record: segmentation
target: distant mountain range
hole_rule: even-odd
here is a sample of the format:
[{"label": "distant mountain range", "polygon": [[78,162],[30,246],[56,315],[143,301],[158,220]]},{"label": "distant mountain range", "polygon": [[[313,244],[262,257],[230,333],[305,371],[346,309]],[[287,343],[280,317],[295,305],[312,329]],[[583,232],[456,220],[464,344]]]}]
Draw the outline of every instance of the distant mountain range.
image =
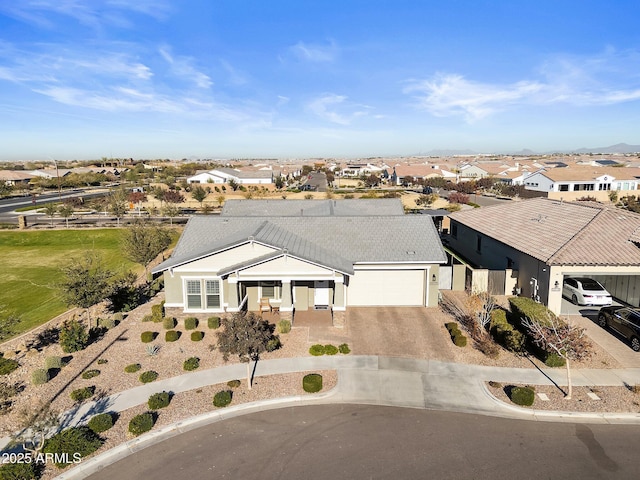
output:
[{"label": "distant mountain range", "polygon": [[[631,145],[624,143],[617,144],[605,147],[583,148],[561,152],[562,151],[544,152],[538,152],[528,149],[524,149],[519,151],[501,152],[507,154],[523,156],[551,154],[556,153],[569,153],[586,154],[590,153],[613,154],[624,154],[640,152],[640,145]],[[436,156],[443,157],[450,156],[473,155],[487,154],[489,152],[477,152],[472,150],[436,149],[427,152],[421,153],[421,155]]]}]

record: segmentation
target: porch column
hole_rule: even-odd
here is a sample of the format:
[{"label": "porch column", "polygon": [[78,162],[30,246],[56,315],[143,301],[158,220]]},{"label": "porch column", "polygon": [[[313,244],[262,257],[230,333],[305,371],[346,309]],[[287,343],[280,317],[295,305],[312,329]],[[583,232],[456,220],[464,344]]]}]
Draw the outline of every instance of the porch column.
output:
[{"label": "porch column", "polygon": [[228,286],[227,305],[228,303],[227,310],[229,312],[238,312],[239,310],[238,282],[238,277],[235,275],[231,276],[231,274],[228,278]]},{"label": "porch column", "polygon": [[334,279],[334,290],[333,311],[332,318],[333,326],[336,327],[343,328],[344,326],[346,313],[345,296],[344,277],[338,277]]},{"label": "porch column", "polygon": [[293,321],[293,311],[292,292],[291,279],[282,279],[281,296],[280,315],[281,319]]}]

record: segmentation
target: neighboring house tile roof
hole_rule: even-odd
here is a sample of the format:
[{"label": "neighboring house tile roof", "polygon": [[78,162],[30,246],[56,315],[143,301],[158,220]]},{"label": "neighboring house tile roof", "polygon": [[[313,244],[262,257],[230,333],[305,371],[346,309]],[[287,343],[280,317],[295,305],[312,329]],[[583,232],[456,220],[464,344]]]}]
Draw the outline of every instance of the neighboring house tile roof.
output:
[{"label": "neighboring house tile roof", "polygon": [[606,175],[613,177],[617,180],[630,180],[640,177],[640,169],[636,168],[620,167],[605,167],[583,166],[572,166],[567,168],[554,168],[539,172],[543,175],[553,181],[592,181],[599,177]]},{"label": "neighboring house tile roof", "polygon": [[347,273],[352,273],[354,263],[412,263],[417,262],[446,263],[446,257],[432,221],[429,217],[414,215],[393,216],[255,217],[203,216],[190,219],[171,257],[152,271],[159,272],[252,240],[280,249],[286,249],[291,255]]},{"label": "neighboring house tile roof", "polygon": [[241,179],[264,178],[271,178],[275,173],[271,170],[253,170],[249,171],[245,170],[239,170],[231,168],[223,167],[209,171],[213,174],[217,172],[221,172],[235,177]]},{"label": "neighboring house tile roof", "polygon": [[275,217],[282,216],[354,216],[363,215],[368,216],[405,215],[401,199],[357,199],[335,200],[266,200],[229,200],[225,202],[221,215],[228,216],[261,217],[271,216]]},{"label": "neighboring house tile roof", "polygon": [[13,182],[20,181],[27,181],[35,177],[33,175],[27,172],[12,170],[0,170],[0,180]]},{"label": "neighboring house tile roof", "polygon": [[640,249],[638,245],[640,238],[640,215],[630,212],[592,203],[555,201],[544,198],[538,198],[454,213],[449,218],[551,265],[598,265],[607,266],[640,265]]}]

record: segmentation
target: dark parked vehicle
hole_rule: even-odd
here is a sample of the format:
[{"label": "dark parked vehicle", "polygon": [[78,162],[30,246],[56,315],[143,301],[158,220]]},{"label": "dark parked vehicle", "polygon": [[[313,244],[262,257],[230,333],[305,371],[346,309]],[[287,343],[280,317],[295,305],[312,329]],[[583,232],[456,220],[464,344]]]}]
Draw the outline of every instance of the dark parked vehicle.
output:
[{"label": "dark parked vehicle", "polygon": [[630,343],[632,349],[637,352],[640,351],[640,309],[618,306],[601,307],[598,317],[598,322],[600,326],[604,328],[609,327],[625,337]]}]

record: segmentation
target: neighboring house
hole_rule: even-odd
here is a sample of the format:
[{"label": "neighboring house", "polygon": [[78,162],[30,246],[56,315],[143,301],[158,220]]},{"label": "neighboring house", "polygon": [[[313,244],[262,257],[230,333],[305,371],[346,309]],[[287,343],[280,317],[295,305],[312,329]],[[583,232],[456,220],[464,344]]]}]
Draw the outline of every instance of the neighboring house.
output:
[{"label": "neighboring house", "polygon": [[640,182],[640,169],[623,167],[616,168],[612,167],[573,166],[565,168],[559,168],[543,169],[530,175],[524,179],[525,189],[545,192],[549,198],[568,200],[574,200],[584,197],[593,197],[600,201],[608,201],[610,192],[613,191],[618,192],[618,197],[628,195],[637,195]]},{"label": "neighboring house", "polygon": [[35,170],[28,173],[32,174],[35,177],[42,177],[48,179],[58,178],[62,178],[72,173],[72,169],[58,169],[52,168],[54,169],[47,169]]},{"label": "neighboring house", "polygon": [[154,273],[164,272],[166,308],[176,314],[199,314],[261,310],[261,298],[268,298],[271,305],[277,305],[282,318],[295,318],[295,313],[312,309],[324,309],[332,312],[334,325],[343,325],[345,310],[352,306],[436,306],[438,301],[438,283],[439,265],[446,262],[446,257],[431,218],[423,215],[403,215],[400,200],[365,200],[252,201],[228,201],[221,216],[197,216],[190,219],[171,257],[153,269]]},{"label": "neighboring house", "polygon": [[34,175],[30,173],[22,171],[10,170],[0,170],[0,181],[4,181],[8,185],[14,186],[23,185],[28,185],[30,181],[34,178]]},{"label": "neighboring house", "polygon": [[187,178],[187,183],[210,183],[219,184],[228,183],[232,180],[239,184],[270,184],[274,183],[274,177],[278,175],[272,170],[260,170],[246,171],[230,168],[220,168],[199,173],[194,176]]},{"label": "neighboring house", "polygon": [[565,276],[585,276],[599,280],[616,298],[636,306],[640,306],[640,215],[592,202],[568,202],[538,198],[453,213],[450,216],[450,234],[447,238],[449,248],[474,266],[491,270],[510,270],[515,284],[515,290],[524,296],[535,298],[545,304],[556,314],[561,314],[562,283]]}]

